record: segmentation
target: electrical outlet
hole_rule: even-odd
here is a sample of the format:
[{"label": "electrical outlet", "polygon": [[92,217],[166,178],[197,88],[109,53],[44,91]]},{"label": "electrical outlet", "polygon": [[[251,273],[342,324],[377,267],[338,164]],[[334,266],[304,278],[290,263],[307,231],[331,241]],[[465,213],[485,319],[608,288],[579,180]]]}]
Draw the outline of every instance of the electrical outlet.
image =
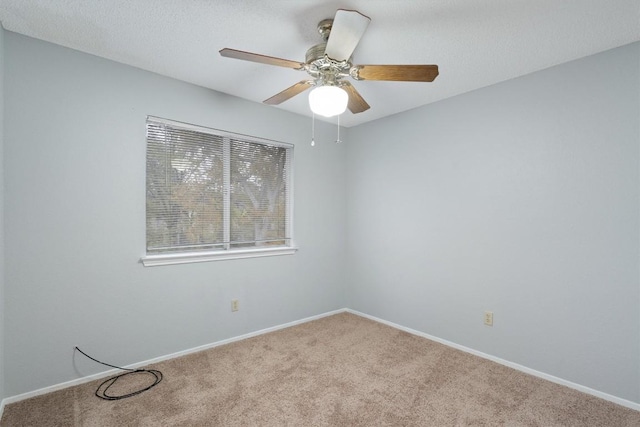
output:
[{"label": "electrical outlet", "polygon": [[493,312],[491,311],[485,311],[484,314],[484,324],[488,326],[493,326]]},{"label": "electrical outlet", "polygon": [[239,310],[239,300],[237,299],[233,299],[231,302],[231,311],[234,312],[235,312]]}]

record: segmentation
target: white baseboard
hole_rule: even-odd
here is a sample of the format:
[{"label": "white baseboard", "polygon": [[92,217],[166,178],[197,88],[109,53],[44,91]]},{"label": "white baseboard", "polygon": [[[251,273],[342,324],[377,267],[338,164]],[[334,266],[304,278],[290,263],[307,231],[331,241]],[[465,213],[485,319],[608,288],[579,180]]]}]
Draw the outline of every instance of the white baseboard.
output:
[{"label": "white baseboard", "polygon": [[[343,312],[348,312],[389,326],[483,358],[531,375],[589,394],[640,412],[640,404],[624,399],[529,368],[449,341],[360,312],[347,308],[343,308],[291,322],[204,345],[152,359],[125,366],[125,368],[134,369],[156,363],[238,341],[283,329]],[[114,369],[88,376],[3,399],[0,403],[0,419],[6,405],[69,387],[74,386],[113,375],[121,371]]]},{"label": "white baseboard", "polygon": [[345,309],[344,311],[387,325],[392,327],[442,344],[483,358],[514,369],[579,391],[620,405],[640,412],[640,404],[624,399],[557,377],[509,361],[436,337],[414,329],[409,328],[366,314],[350,309]]},{"label": "white baseboard", "polygon": [[[271,327],[223,340],[170,354],[125,366],[124,368],[131,369],[135,369],[201,351],[253,337],[305,323],[325,317],[344,312],[347,310],[345,309],[336,310]],[[0,404],[0,419],[5,405],[17,402],[70,387],[86,383],[94,380],[108,377],[123,371],[116,369],[111,369],[106,371],[65,382],[3,399]]]}]

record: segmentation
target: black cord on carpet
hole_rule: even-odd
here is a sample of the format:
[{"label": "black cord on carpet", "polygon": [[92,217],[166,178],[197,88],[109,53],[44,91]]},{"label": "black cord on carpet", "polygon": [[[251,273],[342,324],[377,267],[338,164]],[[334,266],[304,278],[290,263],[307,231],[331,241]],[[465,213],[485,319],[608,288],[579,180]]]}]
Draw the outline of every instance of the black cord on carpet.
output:
[{"label": "black cord on carpet", "polygon": [[[162,372],[152,369],[135,369],[123,368],[102,362],[88,355],[76,346],[75,349],[88,358],[100,364],[121,370],[128,371],[128,372],[111,377],[100,384],[95,393],[96,396],[105,400],[119,400],[134,396],[150,389],[160,383],[163,378]],[[147,387],[124,395],[110,395],[107,393],[110,387],[112,386],[121,378],[133,374],[147,374],[152,375],[155,379],[153,383]]]}]

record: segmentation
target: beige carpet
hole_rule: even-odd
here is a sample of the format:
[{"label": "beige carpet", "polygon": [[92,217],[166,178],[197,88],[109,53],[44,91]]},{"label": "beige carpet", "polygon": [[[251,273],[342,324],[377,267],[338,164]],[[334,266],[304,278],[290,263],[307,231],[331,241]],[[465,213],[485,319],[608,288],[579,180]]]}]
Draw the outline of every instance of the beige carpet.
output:
[{"label": "beige carpet", "polygon": [[[153,365],[164,373],[164,380],[156,387],[140,395],[120,401],[103,401],[93,394],[101,380],[7,405],[2,420],[1,426],[390,426],[640,426],[640,413],[528,375],[477,357],[351,314],[343,313],[279,331]],[[111,390],[116,393],[136,386],[136,379]]]}]

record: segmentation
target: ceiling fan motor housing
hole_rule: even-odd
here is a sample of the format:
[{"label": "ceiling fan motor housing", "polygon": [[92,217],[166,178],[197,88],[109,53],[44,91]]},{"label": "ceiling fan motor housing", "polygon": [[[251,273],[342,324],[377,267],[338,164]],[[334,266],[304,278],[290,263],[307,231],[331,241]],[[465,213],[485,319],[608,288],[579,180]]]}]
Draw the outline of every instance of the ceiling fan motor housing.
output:
[{"label": "ceiling fan motor housing", "polygon": [[324,57],[326,46],[326,42],[313,46],[307,50],[305,57],[305,61],[308,65],[315,61]]},{"label": "ceiling fan motor housing", "polygon": [[305,56],[306,70],[315,80],[314,86],[333,85],[340,85],[339,79],[349,76],[351,67],[351,59],[344,61],[337,61],[329,57],[325,54],[328,40],[333,24],[333,19],[326,19],[319,22],[317,28],[319,33],[323,39],[322,43],[315,45],[308,49]]}]

